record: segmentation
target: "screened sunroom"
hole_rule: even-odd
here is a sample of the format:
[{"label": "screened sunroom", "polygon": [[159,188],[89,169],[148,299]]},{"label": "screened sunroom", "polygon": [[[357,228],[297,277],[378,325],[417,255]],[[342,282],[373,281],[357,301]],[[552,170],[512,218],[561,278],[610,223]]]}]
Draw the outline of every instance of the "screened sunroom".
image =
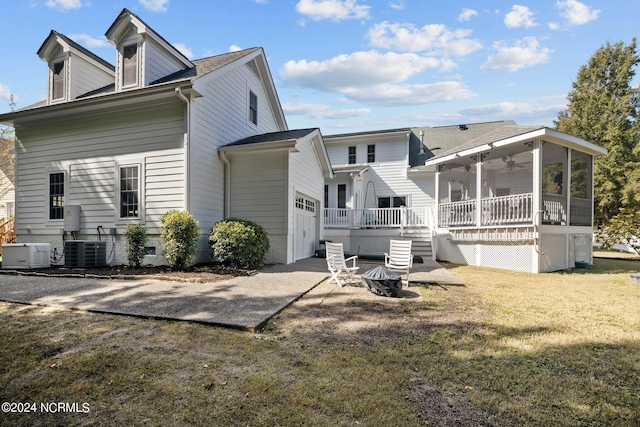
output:
[{"label": "screened sunroom", "polygon": [[575,267],[576,263],[592,263],[592,258],[594,157],[607,153],[604,149],[586,141],[550,129],[518,126],[508,126],[430,160],[425,164],[437,166],[436,187],[437,257],[442,260],[465,264],[480,265],[538,273]]}]

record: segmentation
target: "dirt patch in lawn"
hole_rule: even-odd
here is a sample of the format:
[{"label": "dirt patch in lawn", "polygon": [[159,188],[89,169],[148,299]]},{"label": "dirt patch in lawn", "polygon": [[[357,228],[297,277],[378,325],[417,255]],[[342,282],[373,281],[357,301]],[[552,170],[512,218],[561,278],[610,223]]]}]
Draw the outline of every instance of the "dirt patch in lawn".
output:
[{"label": "dirt patch in lawn", "polygon": [[3,270],[3,272],[8,273],[45,276],[49,275],[54,276],[106,278],[131,279],[158,279],[188,281],[200,283],[221,281],[240,276],[246,276],[254,273],[254,271],[226,266],[221,264],[208,263],[196,265],[186,270],[178,270],[165,266],[148,266],[134,267],[123,265],[83,268],[74,268],[54,266],[48,268],[12,270]]}]

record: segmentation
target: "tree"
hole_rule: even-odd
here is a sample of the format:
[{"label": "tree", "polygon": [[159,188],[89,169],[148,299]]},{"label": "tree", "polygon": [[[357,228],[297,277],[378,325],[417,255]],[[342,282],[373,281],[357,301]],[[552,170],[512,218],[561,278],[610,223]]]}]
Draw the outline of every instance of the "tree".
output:
[{"label": "tree", "polygon": [[635,75],[635,68],[640,62],[640,58],[636,52],[637,42],[635,38],[627,47],[621,41],[613,45],[608,43],[596,51],[587,64],[581,67],[568,95],[568,109],[559,113],[558,118],[554,123],[557,130],[564,132],[602,146],[608,150],[608,154],[596,158],[594,184],[595,218],[598,223],[605,224],[624,207],[640,207],[640,193],[639,180],[640,153],[637,142],[640,134],[640,125],[637,120],[639,112],[640,100],[638,89],[631,87],[631,81]]},{"label": "tree", "polygon": [[620,213],[611,219],[611,221],[602,228],[598,236],[598,240],[602,242],[604,248],[611,248],[616,244],[621,243],[633,249],[640,256],[640,211],[630,208],[623,208]]},{"label": "tree", "polygon": [[[15,148],[15,136],[14,129],[9,127],[0,127],[0,169],[13,184],[14,178],[14,170]],[[10,183],[5,181],[0,181],[0,198],[2,198],[12,187]]]}]

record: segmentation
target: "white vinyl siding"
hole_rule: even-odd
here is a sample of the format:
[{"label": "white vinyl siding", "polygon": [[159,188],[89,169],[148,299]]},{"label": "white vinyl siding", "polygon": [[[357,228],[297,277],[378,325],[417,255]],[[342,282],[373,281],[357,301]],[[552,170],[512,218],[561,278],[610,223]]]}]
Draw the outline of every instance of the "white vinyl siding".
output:
[{"label": "white vinyl siding", "polygon": [[[283,219],[285,214],[287,202],[286,182],[287,172],[286,156],[283,152],[275,155],[259,155],[255,156],[245,155],[232,157],[231,179],[231,193],[230,204],[232,217],[247,218],[257,222],[265,228],[269,234],[284,234],[286,225]],[[255,172],[260,170],[259,179]]]},{"label": "white vinyl siding", "polygon": [[256,134],[280,131],[276,123],[268,102],[258,102],[259,123],[257,127],[247,120],[248,103],[247,86],[261,99],[267,100],[262,84],[251,70],[241,63],[222,73],[203,77],[195,82],[194,89],[204,96],[192,104],[192,115],[190,145],[190,196],[191,212],[200,222],[201,229],[208,230],[223,217],[224,183],[224,166],[218,155],[217,148],[228,143]]},{"label": "white vinyl siding", "polygon": [[92,64],[79,55],[72,55],[70,58],[70,83],[71,99],[75,99],[79,96],[114,83],[115,79],[114,72],[105,70],[105,69]]},{"label": "white vinyl siding", "polygon": [[[347,184],[347,207],[366,208],[373,208],[378,206],[378,197],[406,197],[406,204],[411,207],[434,206],[435,190],[434,174],[411,178],[407,176],[408,161],[407,144],[406,139],[402,137],[380,142],[379,136],[375,142],[375,163],[371,163],[366,171],[361,174],[362,179],[357,188],[353,189]],[[356,164],[367,164],[368,156],[368,147],[374,143],[361,138],[357,144],[345,138],[340,144],[332,144],[328,138],[327,150],[331,163],[335,167],[348,165],[348,146],[356,146]],[[337,183],[342,183],[340,174],[333,180],[328,180],[330,196],[330,207],[336,207],[337,195]],[[350,206],[352,192],[356,192],[355,199],[357,206]]]},{"label": "white vinyl siding", "polygon": [[[49,124],[38,129],[26,128],[17,131],[20,142],[18,146],[17,185],[20,189],[17,202],[18,234],[24,234],[29,226],[32,237],[38,233],[60,235],[60,226],[51,226],[45,221],[48,216],[43,170],[66,170],[69,174],[69,189],[65,195],[65,204],[81,206],[81,232],[94,233],[99,224],[105,227],[112,226],[119,213],[117,203],[117,166],[138,163],[146,159],[144,197],[154,201],[147,204],[154,208],[153,214],[147,213],[145,220],[150,233],[159,232],[161,215],[169,209],[184,209],[184,164],[183,137],[184,127],[184,103],[138,112],[133,111],[120,115],[116,114]],[[167,204],[158,206],[158,199],[170,200]],[[166,196],[167,191],[174,195],[170,199]]]},{"label": "white vinyl siding", "polygon": [[146,40],[144,44],[144,55],[145,85],[147,85],[154,81],[167,76],[176,72],[188,68],[182,63],[155,43],[150,40]]}]

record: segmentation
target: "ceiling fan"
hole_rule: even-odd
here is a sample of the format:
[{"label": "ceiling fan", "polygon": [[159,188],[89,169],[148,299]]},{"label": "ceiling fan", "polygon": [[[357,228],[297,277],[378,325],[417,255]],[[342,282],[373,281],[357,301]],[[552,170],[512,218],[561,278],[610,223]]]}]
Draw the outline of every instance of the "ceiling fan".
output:
[{"label": "ceiling fan", "polygon": [[514,160],[512,155],[510,156],[504,156],[503,155],[502,160],[505,164],[505,169],[511,171],[515,170],[517,168],[526,168],[525,164],[532,163],[530,162],[517,162]]}]

